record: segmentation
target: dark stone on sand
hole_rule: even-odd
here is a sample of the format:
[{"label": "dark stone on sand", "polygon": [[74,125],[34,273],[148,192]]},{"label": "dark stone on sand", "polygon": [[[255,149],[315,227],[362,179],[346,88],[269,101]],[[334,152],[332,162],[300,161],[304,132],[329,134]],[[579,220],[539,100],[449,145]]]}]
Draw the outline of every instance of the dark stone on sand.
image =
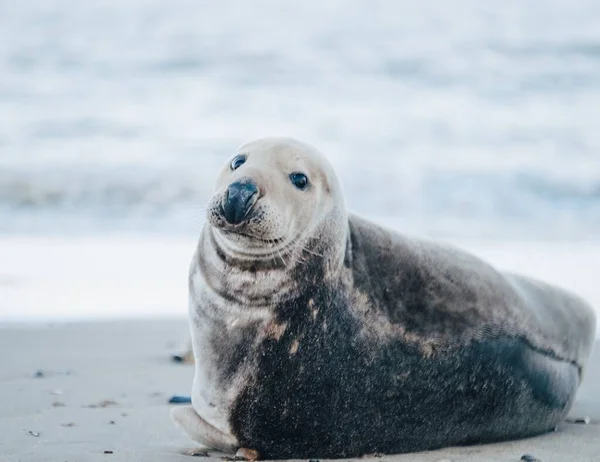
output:
[{"label": "dark stone on sand", "polygon": [[182,363],[184,362],[184,357],[180,355],[176,354],[173,354],[171,357],[171,358],[173,362]]},{"label": "dark stone on sand", "polygon": [[590,423],[590,417],[588,416],[582,416],[584,417],[580,417],[566,418],[567,422],[571,423],[582,424],[586,424],[586,425]]},{"label": "dark stone on sand", "polygon": [[37,370],[34,374],[34,378],[43,378],[45,375],[43,371],[41,370]]},{"label": "dark stone on sand", "polygon": [[521,461],[530,462],[542,462],[541,460],[533,456],[528,454],[523,454],[520,459]]},{"label": "dark stone on sand", "polygon": [[174,395],[168,400],[169,404],[187,404],[191,403],[191,397],[188,396]]}]

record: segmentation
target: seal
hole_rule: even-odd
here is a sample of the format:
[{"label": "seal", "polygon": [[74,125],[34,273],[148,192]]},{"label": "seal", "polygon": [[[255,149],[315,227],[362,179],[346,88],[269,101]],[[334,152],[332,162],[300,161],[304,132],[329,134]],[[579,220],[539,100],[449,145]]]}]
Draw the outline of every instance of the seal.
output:
[{"label": "seal", "polygon": [[221,171],[190,268],[189,285],[189,313],[195,368],[191,406],[172,409],[172,419],[189,437],[206,446],[228,452],[242,451],[266,458],[341,458],[376,453],[399,453],[525,437],[553,430],[572,406],[595,336],[595,312],[576,295],[532,279],[499,271],[479,259],[449,245],[408,237],[377,225],[347,211],[342,188],[329,162],[315,149],[296,140],[275,138],[256,141],[243,146]]}]

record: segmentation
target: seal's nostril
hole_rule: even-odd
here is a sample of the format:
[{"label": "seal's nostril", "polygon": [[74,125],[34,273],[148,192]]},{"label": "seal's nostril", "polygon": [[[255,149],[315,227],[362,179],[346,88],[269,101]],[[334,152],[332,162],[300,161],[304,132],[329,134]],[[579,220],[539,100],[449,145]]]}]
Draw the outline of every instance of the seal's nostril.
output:
[{"label": "seal's nostril", "polygon": [[240,224],[249,212],[256,201],[258,193],[258,188],[252,180],[248,180],[237,181],[229,185],[225,193],[223,201],[223,207],[225,219],[232,224]]}]

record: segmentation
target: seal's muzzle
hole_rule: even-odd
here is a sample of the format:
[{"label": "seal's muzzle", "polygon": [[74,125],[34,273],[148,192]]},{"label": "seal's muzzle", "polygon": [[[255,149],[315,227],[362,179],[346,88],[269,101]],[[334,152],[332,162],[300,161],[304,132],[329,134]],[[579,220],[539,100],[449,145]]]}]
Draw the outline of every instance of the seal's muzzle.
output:
[{"label": "seal's muzzle", "polygon": [[258,199],[258,189],[255,183],[249,179],[244,179],[233,183],[227,188],[222,202],[223,212],[224,216],[228,223],[236,225],[242,222],[248,215],[251,209]]}]

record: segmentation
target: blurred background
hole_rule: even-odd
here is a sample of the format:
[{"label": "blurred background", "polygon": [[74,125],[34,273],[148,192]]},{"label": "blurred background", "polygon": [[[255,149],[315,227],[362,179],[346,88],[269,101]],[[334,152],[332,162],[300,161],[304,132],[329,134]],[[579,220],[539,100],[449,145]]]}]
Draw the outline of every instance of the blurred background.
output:
[{"label": "blurred background", "polygon": [[595,0],[494,1],[464,0],[441,2],[412,0],[202,1],[0,0],[0,319],[184,314],[187,267],[218,169],[246,140],[273,135],[293,136],[314,145],[328,156],[342,180],[350,209],[402,231],[453,240],[504,267],[550,279],[600,302],[592,269],[600,267],[597,240],[600,233],[600,3]]}]

